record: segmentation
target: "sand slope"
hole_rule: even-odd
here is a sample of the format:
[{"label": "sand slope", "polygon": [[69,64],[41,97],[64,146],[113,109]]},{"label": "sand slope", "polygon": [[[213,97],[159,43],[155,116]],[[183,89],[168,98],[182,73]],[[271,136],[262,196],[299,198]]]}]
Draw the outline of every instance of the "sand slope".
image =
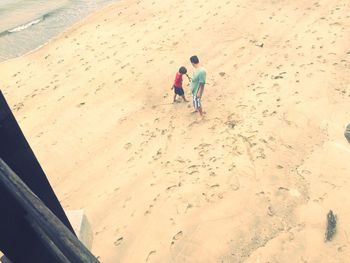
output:
[{"label": "sand slope", "polygon": [[[349,119],[350,4],[344,0],[301,1],[241,0],[233,1],[125,0],[89,17],[43,48],[29,55],[0,64],[1,85],[22,128],[38,157],[65,209],[85,209],[95,232],[93,252],[103,262],[344,262],[350,258],[349,236],[350,232],[349,192],[350,148],[343,136],[343,130]],[[190,113],[190,104],[180,103],[172,104],[171,86],[176,71],[181,64],[192,70],[188,58],[197,53],[207,70],[208,80],[203,100],[207,114],[204,120]],[[338,231],[332,243],[324,243],[326,215],[330,208],[338,215]]]}]

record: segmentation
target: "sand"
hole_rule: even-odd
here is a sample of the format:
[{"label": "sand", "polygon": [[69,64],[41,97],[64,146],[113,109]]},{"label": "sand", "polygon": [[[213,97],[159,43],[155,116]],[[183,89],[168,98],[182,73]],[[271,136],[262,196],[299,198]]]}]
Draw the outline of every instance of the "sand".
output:
[{"label": "sand", "polygon": [[[327,262],[346,262],[350,257],[350,212],[348,205],[350,201],[349,167],[350,147],[342,134],[349,120],[350,74],[350,29],[350,3],[344,0],[301,1],[241,0],[234,1],[124,0],[92,15],[68,30],[44,47],[30,54],[0,64],[1,86],[21,126],[65,209],[84,209],[94,231],[93,253],[103,262]],[[170,89],[178,68],[183,65],[193,72],[188,57],[197,54],[207,71],[207,83],[202,105],[207,113],[204,119],[191,113],[190,103],[171,103],[173,95]],[[337,233],[331,242],[324,242],[327,213],[331,208],[338,217]],[[188,82],[184,80],[186,96],[190,96]]]}]

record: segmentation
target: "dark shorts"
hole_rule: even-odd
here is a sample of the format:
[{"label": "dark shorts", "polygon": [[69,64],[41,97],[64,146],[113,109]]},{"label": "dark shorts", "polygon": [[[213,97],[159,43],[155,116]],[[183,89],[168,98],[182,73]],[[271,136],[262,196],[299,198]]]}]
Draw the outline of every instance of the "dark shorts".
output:
[{"label": "dark shorts", "polygon": [[184,91],[182,87],[178,88],[179,87],[174,86],[174,90],[175,94],[182,96],[184,95]]}]

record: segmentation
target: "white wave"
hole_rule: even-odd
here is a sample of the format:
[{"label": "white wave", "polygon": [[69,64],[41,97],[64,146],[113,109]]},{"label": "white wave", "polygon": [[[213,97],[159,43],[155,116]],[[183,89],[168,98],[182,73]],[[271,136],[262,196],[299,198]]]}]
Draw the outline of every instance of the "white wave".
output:
[{"label": "white wave", "polygon": [[38,19],[36,19],[27,23],[14,28],[10,30],[7,31],[11,33],[18,32],[19,32],[28,28],[31,26],[32,26],[39,23],[44,19],[42,17]]}]

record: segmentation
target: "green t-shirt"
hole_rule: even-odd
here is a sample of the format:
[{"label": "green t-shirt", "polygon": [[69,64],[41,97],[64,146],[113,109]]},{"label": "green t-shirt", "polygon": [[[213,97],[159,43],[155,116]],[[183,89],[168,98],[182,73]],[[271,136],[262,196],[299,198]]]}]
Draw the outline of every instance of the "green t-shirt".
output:
[{"label": "green t-shirt", "polygon": [[205,84],[206,82],[206,72],[204,68],[197,68],[193,73],[192,81],[191,83],[191,87],[192,95],[195,96],[196,96],[197,93],[200,85],[200,83]]}]

